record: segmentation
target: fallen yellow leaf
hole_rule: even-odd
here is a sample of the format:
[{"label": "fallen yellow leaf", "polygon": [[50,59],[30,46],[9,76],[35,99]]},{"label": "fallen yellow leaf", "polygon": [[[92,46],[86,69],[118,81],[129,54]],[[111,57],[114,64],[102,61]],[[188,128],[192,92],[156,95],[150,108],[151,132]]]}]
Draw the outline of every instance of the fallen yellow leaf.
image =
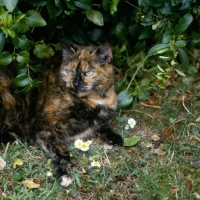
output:
[{"label": "fallen yellow leaf", "polygon": [[152,135],[150,139],[154,141],[160,140],[160,137],[156,135]]},{"label": "fallen yellow leaf", "polygon": [[19,158],[15,158],[13,166],[13,168],[16,168],[18,164],[18,166],[24,165],[23,164],[23,160]]},{"label": "fallen yellow leaf", "polygon": [[1,157],[0,160],[0,170],[3,170],[5,168],[6,164],[6,163]]},{"label": "fallen yellow leaf", "polygon": [[156,149],[154,149],[154,154],[155,152],[158,156],[162,156],[162,150],[158,148]]},{"label": "fallen yellow leaf", "polygon": [[31,189],[35,188],[39,188],[40,186],[40,184],[37,184],[30,180],[26,180],[20,183],[23,184],[28,188]]},{"label": "fallen yellow leaf", "polygon": [[192,136],[193,141],[194,140],[198,140],[196,141],[200,142],[200,138],[196,136]]}]

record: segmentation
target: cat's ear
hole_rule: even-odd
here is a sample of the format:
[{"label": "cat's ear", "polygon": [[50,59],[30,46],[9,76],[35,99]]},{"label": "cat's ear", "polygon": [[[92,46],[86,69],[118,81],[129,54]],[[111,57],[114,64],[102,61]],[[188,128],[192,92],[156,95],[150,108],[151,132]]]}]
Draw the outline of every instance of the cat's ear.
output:
[{"label": "cat's ear", "polygon": [[62,47],[62,52],[63,60],[71,60],[72,57],[75,53],[76,51],[77,53],[78,47],[79,49],[78,45],[72,44],[68,44],[61,39],[59,38],[60,43]]},{"label": "cat's ear", "polygon": [[97,61],[103,64],[107,63],[111,63],[113,58],[112,50],[111,46],[107,43],[106,43],[104,44],[103,44],[96,49],[95,50],[93,53],[93,55],[95,55]]}]

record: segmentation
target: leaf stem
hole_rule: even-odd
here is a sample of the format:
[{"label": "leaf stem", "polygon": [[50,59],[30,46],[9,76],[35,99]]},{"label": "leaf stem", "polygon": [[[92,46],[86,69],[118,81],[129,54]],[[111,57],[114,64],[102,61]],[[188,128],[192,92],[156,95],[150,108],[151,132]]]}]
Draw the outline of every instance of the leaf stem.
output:
[{"label": "leaf stem", "polygon": [[135,78],[135,77],[140,69],[141,68],[143,67],[144,63],[149,56],[147,55],[144,59],[140,64],[136,70],[129,83],[126,89],[127,91],[129,89],[132,83]]}]

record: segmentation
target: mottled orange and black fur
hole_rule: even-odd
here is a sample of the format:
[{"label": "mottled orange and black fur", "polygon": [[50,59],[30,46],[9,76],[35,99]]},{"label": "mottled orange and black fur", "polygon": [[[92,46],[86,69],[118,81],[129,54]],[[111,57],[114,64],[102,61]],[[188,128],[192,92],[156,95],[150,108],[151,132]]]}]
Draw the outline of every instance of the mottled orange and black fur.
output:
[{"label": "mottled orange and black fur", "polygon": [[72,142],[76,139],[90,137],[94,132],[99,132],[102,139],[110,143],[122,145],[123,141],[122,137],[114,132],[109,125],[109,123],[113,117],[117,106],[116,95],[114,88],[113,68],[111,64],[112,58],[112,52],[111,48],[107,43],[98,47],[91,46],[87,47],[82,47],[75,45],[69,45],[62,42],[63,52],[63,60],[58,75],[48,71],[39,73],[43,83],[39,88],[34,90],[27,94],[20,93],[13,83],[13,75],[5,71],[0,71],[0,142],[11,140],[15,138],[28,141],[33,144],[39,144],[42,148],[51,158],[54,164],[56,177],[62,186],[68,186],[72,181],[71,170],[72,166],[69,155],[67,151],[66,144]]}]

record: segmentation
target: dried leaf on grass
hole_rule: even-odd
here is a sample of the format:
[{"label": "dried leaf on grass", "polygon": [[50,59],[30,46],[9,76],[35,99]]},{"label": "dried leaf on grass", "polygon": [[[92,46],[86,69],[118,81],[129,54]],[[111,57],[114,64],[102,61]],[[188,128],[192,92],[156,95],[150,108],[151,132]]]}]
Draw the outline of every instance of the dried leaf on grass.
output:
[{"label": "dried leaf on grass", "polygon": [[200,122],[200,117],[199,117],[194,121],[196,122]]},{"label": "dried leaf on grass", "polygon": [[159,136],[154,134],[155,135],[152,135],[150,139],[154,141],[160,140],[160,137]]},{"label": "dried leaf on grass", "polygon": [[175,123],[173,124],[163,133],[163,137],[169,141],[170,142],[174,141],[173,140],[172,135],[172,131],[175,125]]},{"label": "dried leaf on grass", "polygon": [[40,186],[40,184],[37,184],[30,180],[26,180],[20,183],[23,184],[28,188],[31,189],[35,188],[39,188]]},{"label": "dried leaf on grass", "polygon": [[0,170],[2,170],[6,167],[6,163],[1,157],[0,159]]},{"label": "dried leaf on grass", "polygon": [[13,166],[13,168],[17,168],[15,167],[19,166],[23,165],[23,160],[19,158],[15,158]]},{"label": "dried leaf on grass", "polygon": [[156,148],[155,150],[154,148],[154,153],[155,153],[159,156],[163,155],[162,154],[162,150],[158,148]]},{"label": "dried leaf on grass", "polygon": [[151,105],[147,104],[143,102],[139,102],[139,104],[146,107],[157,108],[161,108],[161,106]]},{"label": "dried leaf on grass", "polygon": [[185,120],[185,118],[183,118],[181,119],[176,121],[171,125],[162,133],[163,137],[164,138],[168,140],[169,142],[173,142],[174,140],[174,138],[172,136],[172,132],[175,126],[175,124],[176,124],[181,121]]},{"label": "dried leaf on grass", "polygon": [[193,141],[194,140],[198,140],[196,141],[200,142],[200,138],[196,136],[192,136]]},{"label": "dried leaf on grass", "polygon": [[175,188],[173,189],[172,190],[172,194],[174,194],[180,191],[180,189],[179,188]]},{"label": "dried leaf on grass", "polygon": [[192,183],[189,179],[186,184],[186,193],[189,194],[191,192],[192,188]]}]

